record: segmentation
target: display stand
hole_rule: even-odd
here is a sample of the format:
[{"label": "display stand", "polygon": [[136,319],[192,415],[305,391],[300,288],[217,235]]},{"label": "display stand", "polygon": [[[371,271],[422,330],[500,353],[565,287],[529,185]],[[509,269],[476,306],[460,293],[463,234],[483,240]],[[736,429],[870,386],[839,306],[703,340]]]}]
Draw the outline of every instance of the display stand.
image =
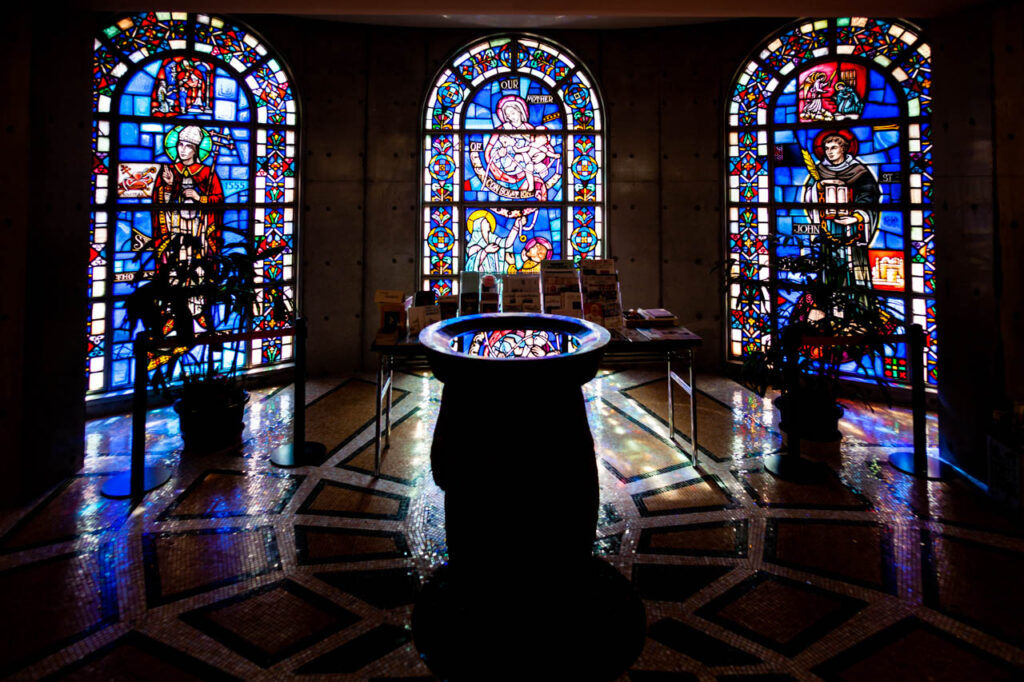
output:
[{"label": "display stand", "polygon": [[270,455],[271,464],[283,468],[290,468],[304,466],[320,466],[326,457],[326,445],[316,442],[305,441],[306,419],[305,387],[306,379],[306,348],[307,328],[305,318],[297,318],[295,325],[295,368],[293,408],[293,432],[292,443],[284,444],[276,448]]},{"label": "display stand", "polygon": [[145,464],[148,369],[148,353],[151,343],[150,336],[136,337],[134,344],[134,354],[135,368],[132,421],[132,439],[131,462],[129,471],[115,475],[106,481],[101,490],[104,496],[116,499],[131,498],[131,508],[137,507],[145,493],[161,486],[168,481],[171,476],[170,468],[161,463],[150,465]]},{"label": "display stand", "polygon": [[908,336],[909,344],[912,398],[913,451],[900,451],[891,453],[888,460],[891,466],[903,473],[929,480],[941,480],[947,477],[948,468],[937,458],[927,456],[927,432],[924,379],[924,332],[920,325],[910,325]]},{"label": "display stand", "polygon": [[[913,452],[903,451],[891,453],[888,460],[891,466],[903,473],[929,480],[942,480],[949,469],[938,458],[928,457],[927,449],[924,363],[924,331],[920,324],[909,325],[907,334],[870,337],[813,337],[783,338],[783,343],[787,345],[784,368],[787,383],[792,386],[799,374],[798,359],[799,347],[803,345],[825,346],[855,343],[864,344],[907,343],[911,373]],[[800,456],[800,432],[789,431],[786,453],[765,457],[763,461],[765,469],[780,478],[801,482],[817,480],[824,472],[824,464],[810,461]],[[794,427],[798,424],[798,420],[794,420]]]},{"label": "display stand", "polygon": [[[132,451],[129,471],[117,474],[108,479],[100,491],[104,496],[117,499],[130,498],[132,509],[140,503],[144,494],[166,483],[172,475],[171,468],[161,462],[147,465],[145,459],[146,437],[146,422],[148,407],[148,354],[154,348],[151,336],[139,334],[134,341],[135,372],[132,417]],[[303,443],[302,455],[296,459],[292,444],[279,447],[270,457],[274,464],[283,467],[322,463],[326,449],[322,444],[305,442],[305,377],[306,355],[305,351],[306,323],[304,318],[297,318],[293,329],[237,334],[205,333],[196,337],[193,345],[216,342],[220,343],[282,337],[296,335],[296,402],[293,441]]]}]

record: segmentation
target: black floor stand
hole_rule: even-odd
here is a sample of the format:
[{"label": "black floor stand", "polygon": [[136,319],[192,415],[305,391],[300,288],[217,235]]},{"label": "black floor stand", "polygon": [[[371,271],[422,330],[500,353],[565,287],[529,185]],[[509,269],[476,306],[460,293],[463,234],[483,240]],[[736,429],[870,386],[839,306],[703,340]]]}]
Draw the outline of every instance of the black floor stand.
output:
[{"label": "black floor stand", "polygon": [[890,454],[888,461],[892,467],[903,473],[927,480],[942,480],[948,478],[949,468],[940,459],[927,456],[926,412],[924,386],[924,364],[923,359],[924,339],[923,328],[919,325],[912,325],[909,329],[909,344],[912,396],[913,452],[901,451]]},{"label": "black floor stand", "polygon": [[304,442],[300,451],[296,453],[295,445],[291,443],[282,445],[275,449],[270,456],[271,463],[282,468],[291,468],[305,466],[319,466],[326,459],[326,447],[323,443],[311,442]]},{"label": "black floor stand", "polygon": [[296,321],[295,340],[295,368],[293,410],[293,442],[279,446],[270,454],[270,460],[273,465],[283,468],[291,468],[305,466],[320,466],[326,458],[326,447],[323,443],[305,441],[305,429],[306,425],[305,412],[306,343],[307,331],[305,319],[299,317]]},{"label": "black floor stand", "polygon": [[794,482],[814,482],[820,480],[827,471],[827,465],[819,462],[813,462],[799,455],[799,450],[797,446],[790,452],[765,456],[762,461],[764,469],[773,475],[781,479]]},{"label": "black floor stand", "polygon": [[939,458],[925,456],[923,465],[915,464],[915,453],[910,451],[891,452],[888,461],[891,466],[902,473],[930,480],[943,480],[947,478],[947,467]]},{"label": "black floor stand", "polygon": [[118,474],[107,480],[101,489],[101,494],[114,499],[131,498],[133,508],[140,503],[144,494],[165,484],[170,478],[172,474],[171,468],[163,463],[147,465],[145,460],[147,407],[148,359],[149,337],[144,336],[136,339],[134,346],[135,364],[132,423],[132,447],[130,467],[129,471]]},{"label": "black floor stand", "polygon": [[[161,462],[141,467],[142,478],[141,487],[141,493],[149,492],[161,486],[169,480],[172,474],[171,467]],[[132,476],[136,469],[133,465],[132,471],[120,473],[112,477],[105,482],[101,490],[103,495],[110,498],[119,499],[132,497],[133,486],[132,481]]]}]

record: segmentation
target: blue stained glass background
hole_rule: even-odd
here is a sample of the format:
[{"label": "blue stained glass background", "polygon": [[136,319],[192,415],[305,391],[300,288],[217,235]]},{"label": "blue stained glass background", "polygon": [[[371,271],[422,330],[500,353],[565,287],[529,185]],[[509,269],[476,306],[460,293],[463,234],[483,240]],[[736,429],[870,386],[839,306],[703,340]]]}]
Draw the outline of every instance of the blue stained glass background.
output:
[{"label": "blue stained glass background", "polygon": [[[216,171],[221,182],[225,203],[242,203],[248,201],[248,195],[252,146],[250,131],[245,128],[216,127],[204,125],[204,129],[219,136],[220,144],[214,146],[214,150],[203,165],[209,165],[216,158]],[[166,133],[181,124],[175,123],[148,123],[122,122],[119,127],[120,141],[119,162],[152,162],[168,164],[173,163],[164,150],[164,140]],[[147,197],[129,198],[118,197],[118,204],[144,204],[152,201]]]},{"label": "blue stained glass background", "polygon": [[873,70],[869,70],[869,84],[864,103],[864,110],[861,115],[861,119],[878,118],[889,118],[899,116],[900,110],[895,92],[889,85],[882,74]]},{"label": "blue stained glass background", "polygon": [[[564,129],[562,109],[558,100],[544,84],[522,74],[512,75],[505,74],[502,77],[484,84],[471,99],[465,108],[464,129],[496,129],[502,125],[494,109],[501,98],[510,95],[518,95],[528,102],[529,122],[534,128]],[[530,103],[529,99],[531,95],[551,97],[551,103]],[[501,81],[518,80],[519,88],[501,88]]]},{"label": "blue stained glass background", "polygon": [[797,77],[793,77],[787,84],[777,99],[773,119],[776,124],[788,123],[794,123],[798,121]]},{"label": "blue stained glass background", "polygon": [[904,238],[903,213],[894,211],[883,211],[880,216],[878,230],[869,248],[874,249],[883,249],[902,250],[904,245]]},{"label": "blue stained glass background", "polygon": [[[849,129],[858,141],[857,158],[870,168],[879,184],[881,192],[880,203],[893,203],[901,200],[901,162],[900,131],[895,129],[876,129],[869,126],[856,126]],[[782,147],[782,159],[777,158],[774,170],[774,198],[780,202],[803,202],[808,173],[800,150],[808,150],[818,162],[813,152],[814,140],[823,128],[780,130],[774,132],[774,145]],[[881,182],[888,173],[890,181]]]},{"label": "blue stained glass background", "polygon": [[[859,120],[883,118],[894,118],[900,116],[900,109],[895,91],[888,83],[882,73],[874,70],[868,70],[869,78],[868,87],[863,100],[864,107]],[[798,76],[793,76],[787,83],[777,98],[772,120],[777,124],[794,123],[799,122],[798,108]]]}]

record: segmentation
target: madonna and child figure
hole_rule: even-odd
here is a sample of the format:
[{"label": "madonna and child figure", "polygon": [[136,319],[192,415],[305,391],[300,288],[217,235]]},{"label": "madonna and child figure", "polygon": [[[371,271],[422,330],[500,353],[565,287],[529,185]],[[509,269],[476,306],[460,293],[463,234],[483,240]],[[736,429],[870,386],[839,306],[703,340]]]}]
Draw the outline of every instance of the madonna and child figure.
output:
[{"label": "madonna and child figure", "polygon": [[[547,200],[547,188],[546,179],[550,167],[558,158],[548,136],[543,134],[531,134],[523,132],[510,132],[491,136],[484,150],[484,158],[488,175],[501,185],[513,190],[520,199],[534,198],[540,201]],[[499,130],[510,131],[544,130],[543,126],[535,127],[530,123],[527,103],[520,96],[510,95],[500,99],[495,111],[500,122]]]}]

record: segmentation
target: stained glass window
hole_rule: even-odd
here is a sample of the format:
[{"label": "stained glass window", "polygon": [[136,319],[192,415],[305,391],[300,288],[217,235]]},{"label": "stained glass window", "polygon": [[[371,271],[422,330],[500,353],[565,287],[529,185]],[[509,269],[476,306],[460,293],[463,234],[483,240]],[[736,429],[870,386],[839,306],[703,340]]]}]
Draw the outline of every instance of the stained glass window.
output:
[{"label": "stained glass window", "polygon": [[[257,270],[258,296],[252,319],[253,330],[262,331],[291,326],[294,304],[298,126],[297,101],[286,69],[261,38],[243,26],[212,15],[181,12],[146,12],[122,16],[95,36],[92,144],[92,201],[87,372],[89,393],[95,395],[131,388],[133,382],[132,341],[134,331],[125,327],[124,297],[155,270],[152,242],[162,235],[182,230],[208,236],[211,248],[230,245],[231,239],[248,239],[258,250],[283,245],[284,252],[260,263]],[[290,337],[233,344],[216,353],[215,362],[257,369],[291,360],[293,351]]]},{"label": "stained glass window", "polygon": [[[765,40],[739,69],[728,104],[727,229],[730,258],[728,356],[736,361],[765,348],[804,296],[805,275],[786,269],[820,235],[843,234],[846,262],[852,280],[870,290],[900,326],[919,322],[926,331],[925,367],[928,383],[936,384],[936,353],[932,189],[930,48],[919,29],[901,20],[842,17],[798,22]],[[841,368],[849,375],[882,376],[901,384],[910,381],[906,345],[894,344],[869,357],[852,360]]]},{"label": "stained glass window", "polygon": [[459,274],[464,271],[508,274],[538,271],[542,259],[603,257],[605,250],[604,205],[604,112],[594,79],[576,57],[552,42],[524,35],[499,35],[477,41],[456,52],[435,77],[424,109],[421,285],[439,296],[457,293]]}]

